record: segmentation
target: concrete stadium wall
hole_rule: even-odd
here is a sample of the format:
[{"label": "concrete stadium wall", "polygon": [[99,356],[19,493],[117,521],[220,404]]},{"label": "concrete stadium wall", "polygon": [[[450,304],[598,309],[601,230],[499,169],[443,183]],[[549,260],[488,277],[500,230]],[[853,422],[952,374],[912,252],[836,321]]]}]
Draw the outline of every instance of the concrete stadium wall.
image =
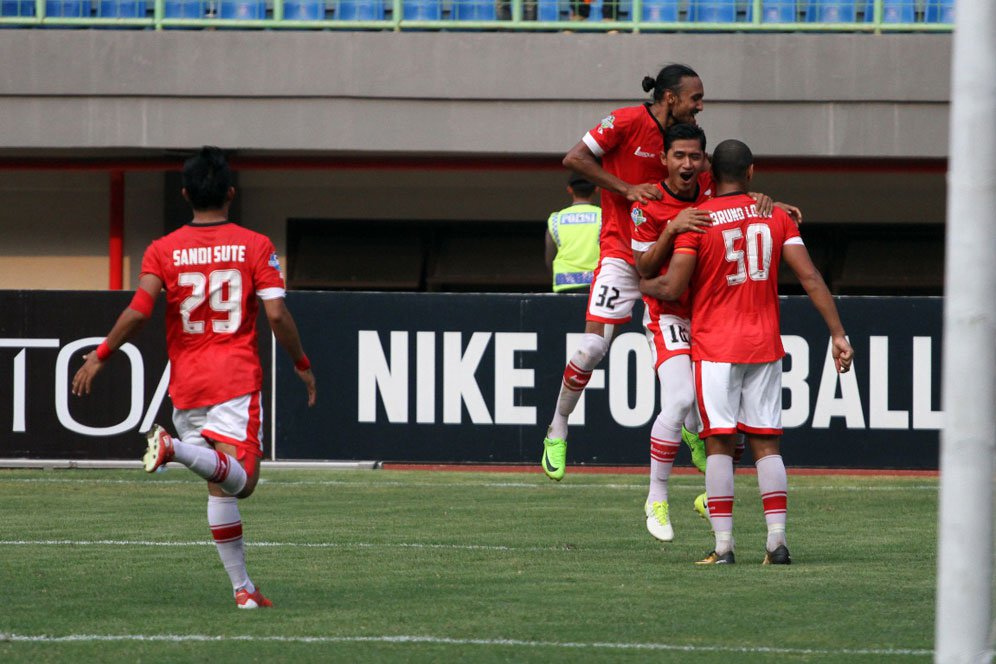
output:
[{"label": "concrete stadium wall", "polygon": [[941,157],[946,155],[951,35],[787,34],[562,34],[201,31],[9,30],[0,38],[0,61],[7,63],[0,79],[0,145],[5,150],[93,150],[174,149],[212,143],[240,149],[336,152],[519,155],[560,155],[610,109],[644,98],[639,81],[669,61],[689,62],[703,77],[708,105],[701,122],[712,138],[741,137],[764,155],[892,157]]},{"label": "concrete stadium wall", "polygon": [[[753,34],[557,34],[82,30],[2,30],[0,44],[0,158],[165,157],[209,142],[250,155],[385,157],[386,170],[245,171],[240,174],[241,223],[271,236],[285,255],[287,218],[454,220],[507,220],[539,223],[565,202],[559,158],[609,110],[644,99],[639,80],[670,61],[685,61],[697,69],[705,81],[707,106],[699,118],[713,145],[726,136],[744,138],[760,157],[835,158],[837,170],[757,172],[756,188],[803,207],[808,222],[943,222],[945,179],[940,172],[841,172],[848,160],[944,158],[946,152],[951,35]],[[20,171],[0,169],[0,288],[106,289],[107,285],[109,180],[106,172]],[[125,287],[133,287],[144,247],[167,228],[165,178],[161,172],[127,172],[125,208]],[[549,157],[550,168],[521,170],[392,169],[390,160],[412,156],[450,158],[470,155],[486,158]]]}]

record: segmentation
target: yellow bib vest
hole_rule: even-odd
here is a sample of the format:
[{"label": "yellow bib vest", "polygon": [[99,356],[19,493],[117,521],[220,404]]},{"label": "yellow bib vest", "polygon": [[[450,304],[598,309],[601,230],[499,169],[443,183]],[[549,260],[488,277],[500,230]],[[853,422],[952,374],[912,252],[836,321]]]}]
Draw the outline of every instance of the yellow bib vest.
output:
[{"label": "yellow bib vest", "polygon": [[586,289],[591,283],[593,274],[599,258],[599,237],[601,225],[601,209],[597,206],[589,204],[577,204],[551,214],[548,220],[548,231],[558,247],[556,256],[553,261],[553,290],[557,292]]}]

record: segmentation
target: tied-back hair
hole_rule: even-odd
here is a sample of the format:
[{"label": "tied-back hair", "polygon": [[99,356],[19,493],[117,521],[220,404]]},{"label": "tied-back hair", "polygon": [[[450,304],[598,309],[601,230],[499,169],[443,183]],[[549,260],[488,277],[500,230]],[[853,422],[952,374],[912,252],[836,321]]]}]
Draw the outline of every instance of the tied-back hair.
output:
[{"label": "tied-back hair", "polygon": [[642,87],[645,92],[653,91],[653,101],[658,102],[663,99],[665,91],[669,90],[675,94],[679,93],[684,77],[700,77],[693,69],[684,64],[671,64],[662,68],[655,78],[647,76],[642,79]]},{"label": "tied-back hair", "polygon": [[228,192],[232,185],[232,174],[224,154],[220,148],[212,146],[204,146],[197,154],[185,161],[182,173],[182,184],[194,210],[210,210],[224,207]]}]

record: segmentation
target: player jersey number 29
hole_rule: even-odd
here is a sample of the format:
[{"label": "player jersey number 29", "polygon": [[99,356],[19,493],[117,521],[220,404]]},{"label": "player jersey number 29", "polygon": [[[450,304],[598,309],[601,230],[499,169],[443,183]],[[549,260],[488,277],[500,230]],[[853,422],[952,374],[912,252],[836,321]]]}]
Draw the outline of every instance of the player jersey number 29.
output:
[{"label": "player jersey number 29", "polygon": [[743,231],[739,228],[733,228],[722,231],[726,252],[726,261],[736,264],[736,273],[727,275],[728,285],[732,286],[744,283],[748,277],[753,281],[766,281],[768,278],[772,252],[772,241],[770,229],[766,224],[757,223],[748,225],[746,229],[746,266],[744,250],[734,248],[735,242],[743,237]]},{"label": "player jersey number 29", "polygon": [[205,330],[205,320],[191,320],[192,313],[207,299],[210,309],[215,312],[225,314],[226,318],[211,318],[211,328],[216,333],[234,333],[239,327],[242,317],[242,275],[238,270],[232,269],[214,270],[207,276],[199,272],[187,272],[178,274],[178,285],[192,288],[191,294],[180,303],[180,310],[184,332],[191,334],[203,334]]}]

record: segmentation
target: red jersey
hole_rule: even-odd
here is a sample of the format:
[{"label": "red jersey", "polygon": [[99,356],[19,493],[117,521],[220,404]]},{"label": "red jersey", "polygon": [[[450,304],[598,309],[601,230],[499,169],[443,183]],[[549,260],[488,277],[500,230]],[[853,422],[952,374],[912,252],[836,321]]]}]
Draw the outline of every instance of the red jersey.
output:
[{"label": "red jersey", "polygon": [[211,224],[189,224],[155,241],[146,249],[140,273],[153,275],[162,280],[166,293],[166,326],[167,350],[171,365],[169,392],[176,409],[187,409],[218,404],[239,396],[259,391],[262,385],[262,372],[257,349],[256,322],[258,311],[257,298],[268,299],[285,296],[284,284],[274,246],[267,237],[229,222]]},{"label": "red jersey", "polygon": [[[662,199],[644,203],[632,203],[631,218],[633,226],[631,244],[632,250],[646,252],[653,246],[671,220],[684,209],[698,206],[708,200],[712,193],[712,173],[706,172],[699,175],[696,190],[689,199],[682,198],[671,192],[663,181],[655,185],[662,193]],[[675,315],[686,319],[691,317],[691,294],[687,290],[677,301],[664,301],[645,295],[643,300],[654,320],[658,319],[660,315]],[[664,276],[667,272],[669,261],[661,267],[660,274]]]},{"label": "red jersey", "polygon": [[780,333],[780,313],[777,289],[778,270],[783,245],[803,244],[797,226],[784,211],[775,207],[771,218],[759,218],[754,200],[746,194],[736,193],[715,197],[699,206],[711,214],[713,221],[705,234],[685,233],[676,238],[675,253],[696,253],[697,263],[689,287],[692,294],[692,359],[729,363],[765,363],[778,360],[784,356]]},{"label": "red jersey", "polygon": [[[586,134],[582,140],[595,156],[601,159],[603,169],[629,184],[640,184],[662,181],[668,173],[661,161],[663,146],[664,129],[650,111],[650,103],[639,106],[622,108],[614,111]],[[623,196],[602,190],[602,225],[600,237],[600,249],[601,257],[621,258],[631,265],[634,261],[630,244],[632,226],[629,220],[631,203]]]}]

